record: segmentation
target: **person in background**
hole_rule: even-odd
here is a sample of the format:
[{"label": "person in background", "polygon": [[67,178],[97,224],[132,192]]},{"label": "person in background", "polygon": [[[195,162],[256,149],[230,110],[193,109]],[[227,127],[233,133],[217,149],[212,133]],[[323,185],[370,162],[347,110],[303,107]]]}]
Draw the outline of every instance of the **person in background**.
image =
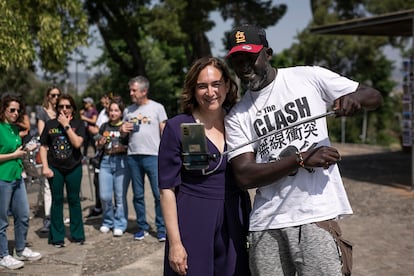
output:
[{"label": "person in background", "polygon": [[[120,128],[121,134],[124,136],[129,135],[128,154],[128,163],[132,182],[133,200],[139,230],[134,235],[134,240],[141,240],[148,235],[149,227],[146,218],[144,195],[144,185],[145,175],[148,176],[154,199],[155,215],[155,223],[157,230],[157,237],[160,242],[165,241],[165,228],[160,203],[160,198],[158,186],[158,149],[161,136],[167,117],[165,109],[161,104],[148,98],[149,88],[150,85],[148,79],[142,76],[137,76],[128,82],[132,104],[125,109],[123,123]],[[128,212],[126,198],[129,181],[124,189],[124,201],[125,217],[128,218]]]},{"label": "person in background", "polygon": [[48,242],[56,247],[64,247],[65,227],[63,218],[64,188],[66,183],[66,192],[69,208],[71,241],[76,243],[83,244],[85,239],[84,227],[82,217],[82,211],[80,201],[80,191],[82,176],[82,157],[81,148],[85,134],[85,126],[82,121],[74,117],[76,113],[76,106],[72,97],[67,94],[63,94],[58,98],[57,105],[57,118],[47,121],[44,129],[40,137],[40,157],[43,165],[42,170],[43,174],[47,177],[51,187],[52,194],[51,221]]},{"label": "person in background", "polygon": [[[97,141],[97,148],[103,151],[103,156],[99,168],[100,200],[102,201],[103,211],[102,225],[99,230],[103,233],[106,233],[113,229],[113,234],[116,238],[122,236],[127,227],[127,220],[125,217],[123,198],[123,188],[127,185],[126,181],[129,181],[128,172],[127,156],[128,136],[121,137],[119,130],[122,123],[122,117],[124,109],[124,105],[121,98],[117,97],[109,103],[109,121],[102,124]],[[112,202],[114,198],[115,204]]]},{"label": "person in background", "polygon": [[[182,96],[182,105],[183,113],[167,121],[160,144],[159,155],[159,183],[161,198],[161,203],[167,231],[167,241],[165,249],[164,266],[164,275],[202,275],[206,276],[221,275],[250,275],[248,264],[247,244],[248,218],[251,207],[249,194],[239,189],[233,176],[231,169],[222,154],[226,149],[224,123],[224,116],[237,100],[237,85],[230,76],[228,68],[223,61],[212,57],[206,57],[198,60],[193,64],[186,76]],[[183,150],[182,141],[180,135],[181,123],[204,123],[207,139],[208,153],[217,157],[210,160],[206,171],[196,170],[187,170],[183,165],[182,154]]]},{"label": "person in background", "polygon": [[88,150],[89,146],[93,146],[94,152],[96,152],[95,145],[95,143],[93,139],[94,133],[93,135],[93,130],[96,126],[96,124],[98,113],[94,105],[94,101],[91,97],[87,97],[82,100],[83,104],[83,108],[80,111],[80,118],[85,124],[86,131],[85,135],[85,140],[83,144],[83,155],[87,157],[88,155]]},{"label": "person in background", "polygon": [[109,104],[113,97],[112,93],[108,93],[101,96],[100,101],[102,108],[98,115],[96,123],[97,128],[98,126],[98,132],[101,125],[109,120],[109,112],[108,107],[109,109]]},{"label": "person in background", "polygon": [[[48,121],[56,118],[56,105],[58,97],[62,94],[60,90],[57,86],[50,86],[47,90],[41,107],[38,111],[37,116],[37,124],[39,136],[42,133],[46,123]],[[45,233],[49,233],[50,223],[50,215],[51,201],[52,201],[49,181],[45,178],[44,185],[43,195],[44,205],[44,211],[45,215],[42,228],[41,227],[40,232]]]},{"label": "person in background", "polygon": [[23,113],[22,116],[23,116],[23,120],[21,122],[17,123],[17,125],[19,128],[19,135],[23,140],[27,140],[27,142],[31,138],[29,134],[30,132],[30,118],[28,114],[27,113]]},{"label": "person in background", "polygon": [[[22,158],[26,155],[28,150],[33,150],[36,146],[32,148],[22,146],[22,142],[17,125],[22,121],[25,108],[21,101],[18,97],[9,94],[2,97],[0,105],[0,170],[2,173],[0,175],[0,266],[10,269],[15,269],[23,267],[25,260],[33,261],[38,260],[42,257],[40,253],[32,251],[30,248],[26,247],[26,241],[29,224],[29,205],[24,180],[22,176],[23,169]],[[7,234],[8,223],[8,212],[10,208],[14,220],[15,250],[14,257],[9,254]]]},{"label": "person in background", "polygon": [[[96,164],[93,164],[94,168],[94,176],[95,200],[95,206],[90,209],[89,213],[86,218],[96,217],[102,214],[102,204],[100,199],[99,178],[99,163],[103,153],[97,150],[94,159]],[[97,135],[101,126],[108,121],[109,117],[108,116],[108,111],[109,103],[112,97],[112,96],[105,94],[101,96],[100,101],[102,108],[98,115],[95,126],[90,126],[89,129],[95,140],[95,135]]]},{"label": "person in background", "polygon": [[[257,188],[250,218],[249,250],[250,266],[253,275],[344,275],[351,275],[348,263],[352,246],[341,237],[337,219],[353,213],[345,191],[337,164],[341,157],[337,149],[331,146],[325,116],[312,121],[312,117],[326,114],[328,106],[332,108],[337,117],[350,116],[364,108],[373,110],[382,104],[382,96],[377,90],[342,76],[327,69],[316,66],[299,66],[287,68],[273,68],[270,62],[273,52],[269,47],[264,29],[251,25],[242,25],[229,32],[228,43],[230,50],[227,57],[235,72],[247,90],[240,102],[235,105],[225,119],[226,139],[230,150],[228,158],[234,170],[239,186],[243,189]],[[305,120],[310,121],[263,138],[270,132]],[[248,144],[257,138],[257,142]]]}]

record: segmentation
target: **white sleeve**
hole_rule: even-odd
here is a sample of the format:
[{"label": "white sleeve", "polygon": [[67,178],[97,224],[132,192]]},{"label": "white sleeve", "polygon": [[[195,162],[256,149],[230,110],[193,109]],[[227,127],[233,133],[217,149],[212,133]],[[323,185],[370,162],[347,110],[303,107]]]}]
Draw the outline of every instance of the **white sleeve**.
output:
[{"label": "white sleeve", "polygon": [[246,122],[242,123],[241,124],[242,120],[238,117],[236,112],[230,112],[228,116],[226,116],[225,121],[225,131],[226,135],[227,151],[230,151],[227,158],[229,161],[233,158],[243,153],[250,152],[254,152],[253,144],[249,144],[245,146],[239,147],[242,145],[251,141],[254,137],[249,137],[248,133],[251,133],[247,130],[251,128],[247,126]]}]

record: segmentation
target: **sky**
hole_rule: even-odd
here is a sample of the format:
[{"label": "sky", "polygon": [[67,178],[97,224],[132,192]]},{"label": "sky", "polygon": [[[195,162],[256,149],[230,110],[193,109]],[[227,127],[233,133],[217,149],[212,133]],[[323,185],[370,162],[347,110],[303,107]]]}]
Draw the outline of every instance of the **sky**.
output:
[{"label": "sky", "polygon": [[[310,0],[288,0],[290,1],[282,0],[283,1],[274,0],[274,4],[287,4],[287,11],[283,17],[275,26],[267,28],[266,31],[267,38],[269,45],[274,51],[274,53],[278,53],[287,48],[292,44],[296,35],[307,26],[311,19],[311,15]],[[215,46],[212,47],[213,55],[218,56],[225,56],[224,46],[221,41],[225,31],[229,31],[231,28],[231,22],[228,21],[224,22],[216,13],[211,17],[216,20],[216,25],[214,29],[206,34]]]}]

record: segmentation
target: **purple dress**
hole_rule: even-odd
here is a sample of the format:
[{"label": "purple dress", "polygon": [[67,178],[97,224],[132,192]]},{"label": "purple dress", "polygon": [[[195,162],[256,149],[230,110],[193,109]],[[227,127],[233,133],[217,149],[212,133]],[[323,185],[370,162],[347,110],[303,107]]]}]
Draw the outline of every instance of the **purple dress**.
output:
[{"label": "purple dress", "polygon": [[[210,161],[207,172],[219,166],[216,172],[209,175],[203,175],[201,170],[186,170],[182,165],[182,152],[180,128],[181,123],[195,123],[194,119],[191,115],[181,114],[167,121],[161,140],[159,151],[159,189],[175,188],[179,229],[182,242],[188,254],[188,276],[239,275],[250,275],[248,264],[248,257],[246,245],[246,238],[248,231],[248,218],[251,206],[248,193],[239,189],[236,184],[231,170],[231,166],[227,164],[225,155],[220,165],[220,157]],[[164,267],[164,275],[178,275],[170,267],[168,259],[169,252],[168,235],[165,248]],[[207,139],[209,154],[221,155],[213,143]]]}]

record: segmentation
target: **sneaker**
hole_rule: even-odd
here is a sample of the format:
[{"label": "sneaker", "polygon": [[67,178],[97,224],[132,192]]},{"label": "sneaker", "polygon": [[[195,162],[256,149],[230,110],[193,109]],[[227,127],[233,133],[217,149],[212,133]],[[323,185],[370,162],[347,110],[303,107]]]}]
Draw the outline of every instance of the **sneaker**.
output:
[{"label": "sneaker", "polygon": [[49,218],[45,218],[43,222],[43,226],[40,230],[41,233],[47,233],[49,232],[50,224],[50,220]]},{"label": "sneaker", "polygon": [[96,217],[101,215],[102,213],[102,209],[98,209],[94,207],[95,208],[91,208],[89,214],[85,217],[87,218]]},{"label": "sneaker", "polygon": [[65,245],[63,241],[59,242],[52,243],[54,244],[52,245],[56,248],[61,248],[65,247]]},{"label": "sneaker", "polygon": [[113,234],[114,237],[121,237],[123,235],[123,231],[120,229],[114,229]]},{"label": "sneaker", "polygon": [[38,260],[42,258],[42,256],[39,252],[35,252],[30,249],[31,248],[25,247],[23,251],[19,253],[16,252],[15,254],[15,258],[21,261],[34,261]]},{"label": "sneaker", "polygon": [[9,255],[7,255],[0,259],[0,266],[2,266],[4,267],[12,270],[20,268],[24,266],[24,262],[20,261]]},{"label": "sneaker", "polygon": [[78,240],[74,239],[73,241],[72,239],[72,242],[77,244],[80,245],[84,245],[85,244],[85,240],[83,239]]},{"label": "sneaker", "polygon": [[106,226],[101,226],[100,228],[100,232],[103,233],[108,233],[110,230],[110,228]]},{"label": "sneaker", "polygon": [[134,239],[137,240],[142,240],[146,237],[144,236],[148,236],[150,234],[146,231],[142,230],[140,231],[135,233],[134,235]]},{"label": "sneaker", "polygon": [[159,242],[165,242],[166,240],[166,234],[164,233],[157,233],[157,237]]}]

